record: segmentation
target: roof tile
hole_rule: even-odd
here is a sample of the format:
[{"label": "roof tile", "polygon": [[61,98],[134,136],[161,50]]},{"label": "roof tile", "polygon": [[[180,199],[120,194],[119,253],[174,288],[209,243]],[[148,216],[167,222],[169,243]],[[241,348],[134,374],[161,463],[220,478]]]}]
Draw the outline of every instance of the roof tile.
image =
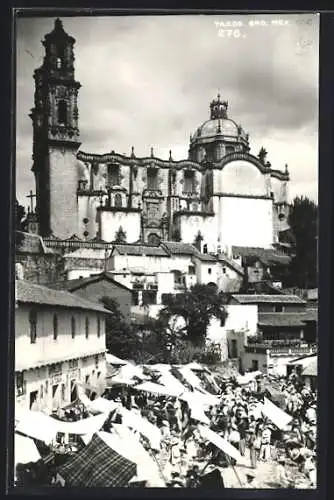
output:
[{"label": "roof tile", "polygon": [[16,299],[18,303],[25,303],[55,306],[62,306],[68,308],[88,310],[109,313],[104,307],[89,301],[69,292],[52,289],[47,287],[22,280],[16,280]]},{"label": "roof tile", "polygon": [[260,304],[269,303],[276,304],[274,303],[287,304],[306,304],[306,302],[299,297],[295,295],[285,295],[283,294],[279,295],[255,294],[233,294],[232,298],[241,304]]},{"label": "roof tile", "polygon": [[261,326],[291,327],[296,326],[300,327],[305,326],[305,323],[309,318],[307,313],[259,313],[258,320],[258,325]]}]

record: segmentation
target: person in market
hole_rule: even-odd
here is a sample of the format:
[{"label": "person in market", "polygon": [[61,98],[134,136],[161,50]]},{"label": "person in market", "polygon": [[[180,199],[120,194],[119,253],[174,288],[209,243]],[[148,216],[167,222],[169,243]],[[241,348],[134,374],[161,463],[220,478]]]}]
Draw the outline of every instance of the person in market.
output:
[{"label": "person in market", "polygon": [[257,464],[257,451],[255,447],[255,442],[256,438],[255,433],[255,429],[251,427],[250,427],[247,432],[247,438],[246,442],[249,449],[250,461],[251,467],[256,470]]},{"label": "person in market", "polygon": [[199,487],[200,481],[200,474],[199,467],[198,465],[194,465],[187,471],[186,476],[186,487],[190,488],[194,488]]},{"label": "person in market", "polygon": [[259,456],[260,460],[267,461],[268,461],[271,455],[271,430],[270,430],[268,425],[267,424],[262,432],[261,439],[260,458]]},{"label": "person in market", "polygon": [[238,430],[240,438],[239,441],[239,451],[242,457],[243,455],[244,457],[245,453],[246,440],[248,425],[248,419],[244,417],[245,418],[242,418],[238,424]]}]

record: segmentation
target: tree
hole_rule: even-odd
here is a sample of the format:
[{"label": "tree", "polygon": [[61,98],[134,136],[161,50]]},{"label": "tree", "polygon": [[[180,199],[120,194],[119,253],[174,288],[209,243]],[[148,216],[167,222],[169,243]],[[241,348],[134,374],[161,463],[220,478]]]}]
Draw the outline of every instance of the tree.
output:
[{"label": "tree", "polygon": [[226,304],[225,297],[222,293],[218,292],[216,287],[200,284],[196,284],[188,291],[184,293],[169,297],[167,305],[161,312],[160,316],[166,325],[167,320],[175,316],[179,316],[183,318],[185,323],[184,327],[179,329],[178,336],[190,341],[195,345],[202,346],[205,344],[208,326],[212,318],[218,318],[224,325],[227,315],[225,304]]},{"label": "tree", "polygon": [[294,199],[291,205],[289,216],[289,223],[295,239],[294,252],[295,255],[291,262],[289,272],[289,285],[307,289],[317,287],[317,254],[318,232],[318,206],[311,200],[307,197],[301,196]]},{"label": "tree", "polygon": [[114,243],[121,244],[127,243],[126,242],[126,234],[121,225],[116,233]]},{"label": "tree", "polygon": [[133,359],[133,357],[140,347],[140,340],[134,328],[126,322],[120,310],[117,302],[109,297],[103,296],[100,301],[107,310],[111,311],[111,314],[107,315],[106,320],[106,348],[115,355],[127,359]]}]

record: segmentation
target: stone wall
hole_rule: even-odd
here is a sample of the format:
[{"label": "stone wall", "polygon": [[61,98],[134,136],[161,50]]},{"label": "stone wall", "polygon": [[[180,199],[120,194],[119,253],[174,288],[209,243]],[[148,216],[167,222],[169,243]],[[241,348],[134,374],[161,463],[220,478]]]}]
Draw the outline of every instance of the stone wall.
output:
[{"label": "stone wall", "polygon": [[32,283],[45,284],[65,280],[64,260],[59,254],[47,254],[43,255],[33,254],[25,254],[17,252],[16,257],[16,262],[22,264],[23,268],[23,276],[24,280],[31,281]]}]

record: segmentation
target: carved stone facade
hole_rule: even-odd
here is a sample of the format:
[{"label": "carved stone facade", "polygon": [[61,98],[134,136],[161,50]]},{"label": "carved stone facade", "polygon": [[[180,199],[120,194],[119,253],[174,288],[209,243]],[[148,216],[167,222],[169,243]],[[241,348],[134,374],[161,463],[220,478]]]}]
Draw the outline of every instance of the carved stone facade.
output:
[{"label": "carved stone facade", "polygon": [[[201,125],[190,138],[188,159],[174,161],[171,152],[167,160],[156,158],[152,148],[150,156],[137,158],[133,147],[128,157],[114,152],[100,155],[79,150],[78,105],[77,98],[80,85],[74,78],[74,39],[65,33],[61,23],[58,19],[54,29],[43,41],[46,51],[43,65],[35,73],[35,107],[32,113],[34,128],[34,172],[36,177],[37,203],[41,235],[52,235],[65,240],[74,234],[80,239],[87,242],[94,240],[114,242],[120,227],[124,229],[128,243],[144,242],[156,245],[161,240],[171,240],[176,237],[187,243],[192,243],[200,230],[203,245],[215,252],[219,246],[236,244],[254,246],[255,233],[261,230],[260,245],[268,247],[277,241],[283,211],[287,215],[287,184],[290,178],[287,168],[283,171],[273,169],[263,154],[257,157],[250,153],[249,136],[240,125],[228,117],[228,103],[218,96],[210,104],[210,118]],[[233,223],[238,212],[238,225]]]}]

